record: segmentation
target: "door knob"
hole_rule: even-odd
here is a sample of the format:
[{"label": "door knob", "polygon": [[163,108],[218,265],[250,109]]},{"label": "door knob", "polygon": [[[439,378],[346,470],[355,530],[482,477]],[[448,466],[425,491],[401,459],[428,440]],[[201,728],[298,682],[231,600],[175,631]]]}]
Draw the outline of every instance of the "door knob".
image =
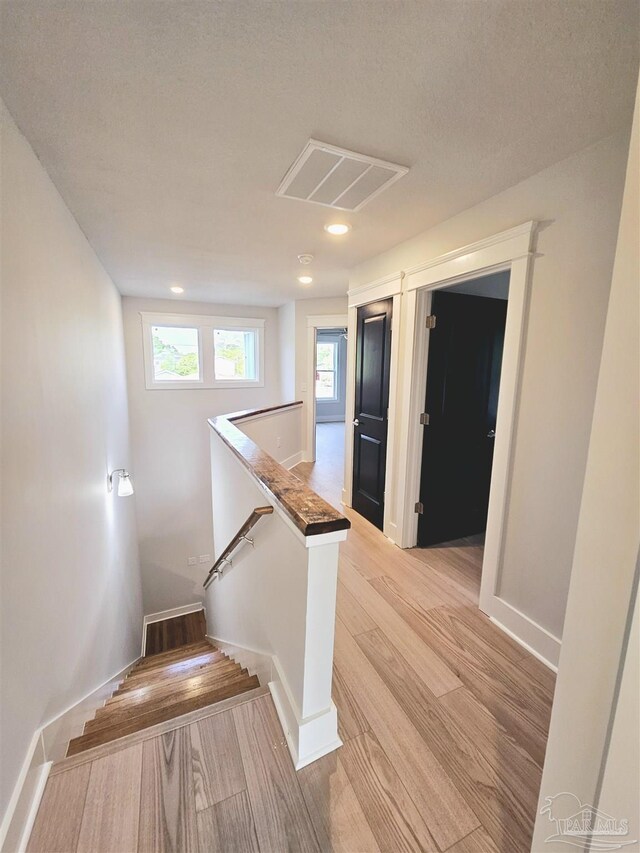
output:
[{"label": "door knob", "polygon": [[496,432],[495,434],[495,430],[491,429],[487,434],[487,438],[491,438],[491,439],[495,438]]},{"label": "door knob", "polygon": [[359,426],[360,423],[358,419],[356,417],[353,421],[353,425],[355,426]]}]

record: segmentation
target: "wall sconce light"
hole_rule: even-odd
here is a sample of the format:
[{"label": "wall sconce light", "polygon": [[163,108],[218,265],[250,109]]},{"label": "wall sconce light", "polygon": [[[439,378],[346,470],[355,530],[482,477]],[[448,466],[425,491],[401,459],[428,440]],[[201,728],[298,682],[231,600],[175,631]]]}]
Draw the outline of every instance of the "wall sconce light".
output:
[{"label": "wall sconce light", "polygon": [[117,490],[118,497],[131,496],[134,492],[133,486],[130,475],[125,469],[117,469],[110,473],[108,480],[109,491],[113,491],[114,485],[114,477],[118,475]]}]

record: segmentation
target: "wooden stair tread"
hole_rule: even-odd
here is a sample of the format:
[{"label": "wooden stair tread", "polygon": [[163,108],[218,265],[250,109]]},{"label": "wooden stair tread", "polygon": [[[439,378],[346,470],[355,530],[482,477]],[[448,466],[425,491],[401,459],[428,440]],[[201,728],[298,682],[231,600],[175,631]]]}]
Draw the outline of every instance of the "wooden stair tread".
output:
[{"label": "wooden stair tread", "polygon": [[159,658],[177,655],[190,652],[190,651],[204,646],[211,645],[207,639],[203,638],[191,643],[151,654],[146,654],[138,661],[141,663],[155,660]]},{"label": "wooden stair tread", "polygon": [[140,671],[132,670],[125,680],[119,685],[118,690],[125,691],[129,689],[135,689],[144,683],[157,682],[168,679],[177,679],[193,675],[198,671],[212,664],[230,661],[226,656],[219,652],[213,652],[209,654],[198,655],[180,662],[179,669],[175,663],[149,671]]},{"label": "wooden stair tread", "polygon": [[119,723],[115,726],[84,734],[71,740],[66,756],[72,756],[84,750],[122,737],[153,725],[240,694],[246,691],[259,687],[259,682],[256,676],[247,675],[236,681],[231,682],[216,689],[212,689],[200,695],[185,699],[180,702],[167,706],[161,706],[153,711]]},{"label": "wooden stair tread", "polygon": [[177,648],[169,651],[148,656],[142,658],[135,664],[134,669],[140,670],[147,669],[167,664],[174,661],[185,659],[204,652],[218,651],[213,645],[205,641],[194,644]]},{"label": "wooden stair tread", "polygon": [[248,675],[247,671],[236,664],[236,668],[216,678],[203,681],[178,690],[173,694],[157,696],[142,700],[121,703],[117,706],[105,707],[96,712],[94,719],[87,722],[84,728],[84,733],[115,724],[118,720],[126,720],[155,710],[160,707],[168,707],[181,702],[188,698],[208,692],[228,683],[242,679]]},{"label": "wooden stair tread", "polygon": [[156,696],[166,693],[171,693],[182,688],[185,683],[196,679],[205,678],[209,679],[227,672],[236,666],[235,662],[227,659],[201,667],[195,671],[191,670],[175,678],[164,678],[159,680],[135,682],[129,685],[125,682],[106,702],[103,708],[99,709],[101,711],[108,707],[120,704],[136,697],[149,696]]},{"label": "wooden stair tread", "polygon": [[58,774],[114,753],[118,751],[190,725],[201,720],[218,715],[238,706],[252,701],[265,695],[270,695],[269,686],[260,686],[220,701],[212,705],[203,707],[174,718],[122,736],[114,740],[84,749],[72,755],[67,756],[54,762],[49,775],[54,776]]},{"label": "wooden stair tread", "polygon": [[186,702],[198,700],[201,696],[206,696],[231,686],[240,684],[250,677],[246,671],[234,674],[234,675],[217,683],[206,685],[187,694],[179,694],[171,701],[160,701],[127,709],[99,718],[88,721],[85,725],[83,734],[88,735],[104,730],[114,728],[130,722],[142,722],[160,711],[169,713],[169,717],[175,714],[170,713],[172,709],[180,707]]}]

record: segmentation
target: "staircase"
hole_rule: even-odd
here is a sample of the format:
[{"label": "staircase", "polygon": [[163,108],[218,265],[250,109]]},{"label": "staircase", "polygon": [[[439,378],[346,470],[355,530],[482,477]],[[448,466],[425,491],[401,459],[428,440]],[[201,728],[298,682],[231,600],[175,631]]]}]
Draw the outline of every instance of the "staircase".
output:
[{"label": "staircase", "polygon": [[70,741],[66,756],[71,756],[184,714],[235,696],[260,686],[257,676],[250,676],[247,671],[207,641],[203,639],[195,642],[141,658],[105,705],[97,711],[93,719],[85,724],[83,734]]}]

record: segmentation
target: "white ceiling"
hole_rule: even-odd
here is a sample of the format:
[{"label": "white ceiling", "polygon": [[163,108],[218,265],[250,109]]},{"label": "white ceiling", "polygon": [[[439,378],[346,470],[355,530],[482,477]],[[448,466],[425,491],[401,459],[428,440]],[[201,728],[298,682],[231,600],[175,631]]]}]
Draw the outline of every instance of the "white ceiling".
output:
[{"label": "white ceiling", "polygon": [[[349,268],[559,160],[630,122],[637,70],[639,4],[634,0],[269,0],[168,0],[72,0],[1,0],[0,92],[122,293],[167,297],[170,284],[182,284],[188,299],[277,305],[293,298],[344,294]],[[310,137],[412,167],[409,173],[359,212],[347,215],[354,228],[345,239],[330,238],[322,226],[341,215],[316,205],[274,196],[280,180]],[[298,253],[313,252],[313,287],[304,290],[296,281]]]}]

